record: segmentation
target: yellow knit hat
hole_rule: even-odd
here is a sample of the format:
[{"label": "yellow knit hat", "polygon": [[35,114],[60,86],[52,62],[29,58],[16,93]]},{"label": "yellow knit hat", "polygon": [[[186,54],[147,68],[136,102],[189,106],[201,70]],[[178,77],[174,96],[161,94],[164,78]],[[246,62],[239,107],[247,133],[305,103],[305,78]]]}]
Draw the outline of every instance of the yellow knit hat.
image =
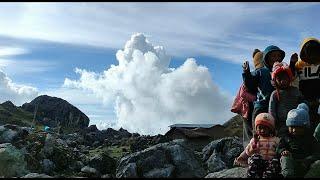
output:
[{"label": "yellow knit hat", "polygon": [[264,66],[263,61],[263,52],[260,51],[256,53],[255,54],[253,58],[253,62],[256,69],[260,68]]}]

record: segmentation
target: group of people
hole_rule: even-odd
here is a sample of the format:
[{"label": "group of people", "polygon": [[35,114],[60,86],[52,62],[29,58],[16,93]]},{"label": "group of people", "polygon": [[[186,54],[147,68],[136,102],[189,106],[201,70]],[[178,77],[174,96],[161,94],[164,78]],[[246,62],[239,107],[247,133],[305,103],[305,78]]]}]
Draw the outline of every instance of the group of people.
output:
[{"label": "group of people", "polygon": [[252,56],[255,69],[250,71],[248,60],[243,63],[242,84],[232,106],[231,111],[242,115],[243,119],[243,139],[244,151],[234,161],[234,165],[239,166],[248,166],[248,177],[254,177],[258,178],[265,177],[303,177],[307,172],[313,162],[320,159],[320,117],[319,113],[320,89],[320,41],[315,38],[305,38],[301,45],[300,54],[295,53],[291,55],[289,65],[283,61],[285,56],[285,52],[277,46],[271,45],[266,48],[262,51],[255,49]]}]

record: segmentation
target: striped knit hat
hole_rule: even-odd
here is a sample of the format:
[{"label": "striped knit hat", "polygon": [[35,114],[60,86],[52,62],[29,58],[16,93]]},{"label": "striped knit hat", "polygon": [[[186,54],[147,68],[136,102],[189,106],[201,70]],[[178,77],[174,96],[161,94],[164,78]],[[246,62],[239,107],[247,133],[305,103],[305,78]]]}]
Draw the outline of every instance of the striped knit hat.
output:
[{"label": "striped knit hat", "polygon": [[256,130],[258,125],[263,125],[269,127],[273,132],[275,128],[275,121],[273,116],[269,113],[261,113],[257,115],[255,119],[255,128]]}]

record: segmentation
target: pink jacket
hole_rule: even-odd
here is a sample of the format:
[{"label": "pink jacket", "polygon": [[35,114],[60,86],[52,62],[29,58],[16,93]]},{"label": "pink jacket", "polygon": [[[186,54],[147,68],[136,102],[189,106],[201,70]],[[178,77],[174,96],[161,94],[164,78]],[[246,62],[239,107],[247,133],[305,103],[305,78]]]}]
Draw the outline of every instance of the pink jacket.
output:
[{"label": "pink jacket", "polygon": [[249,102],[252,102],[256,100],[256,96],[248,92],[248,90],[243,83],[242,84],[235,98],[231,108],[231,112],[233,112],[239,114],[246,119],[248,118],[249,110]]}]

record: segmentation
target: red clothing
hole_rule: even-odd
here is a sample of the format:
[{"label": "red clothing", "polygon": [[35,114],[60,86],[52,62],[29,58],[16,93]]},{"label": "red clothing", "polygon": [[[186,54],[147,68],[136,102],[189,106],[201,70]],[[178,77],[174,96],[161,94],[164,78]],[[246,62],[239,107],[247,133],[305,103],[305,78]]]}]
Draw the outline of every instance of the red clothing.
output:
[{"label": "red clothing", "polygon": [[246,85],[242,84],[238,92],[232,105],[231,112],[233,112],[239,114],[246,119],[248,118],[249,112],[249,102],[252,102],[256,100],[256,96],[248,92],[248,89],[244,86]]}]

